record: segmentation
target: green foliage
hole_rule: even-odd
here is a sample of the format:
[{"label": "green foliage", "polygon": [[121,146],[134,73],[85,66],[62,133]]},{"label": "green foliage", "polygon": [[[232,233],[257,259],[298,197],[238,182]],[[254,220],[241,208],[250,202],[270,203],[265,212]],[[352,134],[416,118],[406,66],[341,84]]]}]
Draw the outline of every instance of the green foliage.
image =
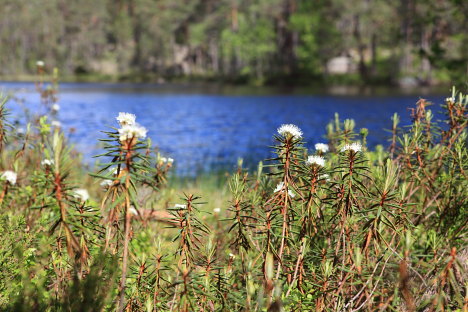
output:
[{"label": "green foliage", "polygon": [[[12,79],[27,79],[39,71],[36,61],[45,60],[44,72],[53,76],[53,67],[62,68],[64,75],[73,80],[120,79],[143,81],[151,79],[187,77],[222,78],[228,81],[263,83],[307,83],[320,81],[330,84],[396,84],[401,77],[412,77],[421,84],[455,83],[461,88],[466,87],[466,72],[468,44],[465,18],[468,13],[463,1],[443,0],[418,0],[398,1],[376,0],[121,0],[81,0],[77,2],[26,0],[3,0],[0,15],[0,75]],[[352,66],[342,74],[328,70],[327,62],[338,56],[350,57]]]},{"label": "green foliage", "polygon": [[[237,171],[228,176],[228,185],[217,190],[218,179],[211,177],[208,196],[202,198],[189,192],[176,204],[164,197],[164,193],[180,193],[181,186],[167,181],[173,161],[153,153],[145,131],[129,114],[119,115],[120,126],[104,133],[104,147],[99,168],[88,176],[58,127],[51,127],[45,117],[35,119],[26,136],[16,136],[14,128],[4,134],[8,137],[0,156],[0,168],[4,171],[0,180],[0,260],[0,310],[16,311],[311,311],[408,310],[461,311],[466,307],[468,190],[467,113],[468,97],[454,90],[443,106],[444,120],[435,120],[427,101],[420,99],[411,111],[412,125],[401,129],[397,114],[392,117],[391,142],[388,150],[378,145],[373,151],[366,147],[367,128],[359,129],[352,119],[341,120],[337,114],[327,127],[328,146],[318,144],[313,152],[305,149],[301,130],[293,125],[281,125],[272,147],[275,157],[259,164],[256,172],[245,172],[239,159]],[[230,192],[229,203],[219,200],[228,188]],[[76,187],[89,189],[90,199]],[[223,206],[210,211],[213,202]],[[5,170],[16,171],[15,180]],[[2,117],[2,126],[9,121]]]},{"label": "green foliage", "polygon": [[4,243],[0,251],[0,261],[1,265],[0,274],[0,306],[3,307],[9,303],[9,299],[16,296],[21,290],[22,286],[20,282],[23,272],[29,269],[34,263],[35,247],[33,243],[33,235],[25,231],[26,222],[23,216],[17,216],[6,214],[2,214],[0,218],[0,238]]}]

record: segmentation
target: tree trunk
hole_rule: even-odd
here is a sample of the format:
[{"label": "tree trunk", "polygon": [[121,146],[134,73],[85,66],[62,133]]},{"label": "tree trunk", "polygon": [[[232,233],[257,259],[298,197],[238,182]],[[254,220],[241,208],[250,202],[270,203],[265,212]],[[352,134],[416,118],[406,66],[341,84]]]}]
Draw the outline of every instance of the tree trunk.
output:
[{"label": "tree trunk", "polygon": [[414,18],[415,10],[415,2],[412,0],[401,0],[401,15],[403,16],[402,21],[402,33],[404,40],[402,47],[402,55],[400,61],[400,70],[403,74],[407,75],[413,73],[413,61],[412,52],[413,48],[412,43],[413,30],[412,19]]},{"label": "tree trunk", "polygon": [[133,55],[131,65],[136,67],[140,70],[143,70],[142,65],[142,53],[141,44],[142,26],[137,15],[135,11],[135,5],[134,0],[129,0],[128,13],[131,20],[132,26],[132,32],[134,47]]},{"label": "tree trunk", "polygon": [[377,35],[374,33],[373,32],[371,39],[371,64],[370,75],[374,77],[376,77],[375,76],[377,72]]},{"label": "tree trunk", "polygon": [[359,59],[358,69],[361,77],[362,81],[368,81],[368,69],[365,63],[365,54],[364,56],[366,46],[365,45],[362,40],[362,37],[360,27],[360,18],[359,14],[356,14],[354,18],[354,36],[356,40],[357,44]]},{"label": "tree trunk", "polygon": [[428,55],[430,52],[430,35],[432,30],[431,29],[427,29],[423,32],[421,40],[421,49],[423,52],[422,58],[421,62],[420,77],[424,84],[431,84],[431,64]]},{"label": "tree trunk", "polygon": [[282,13],[277,20],[277,34],[278,50],[281,53],[278,55],[280,67],[280,71],[288,75],[292,74],[295,70],[296,66],[296,61],[295,48],[297,44],[298,40],[298,35],[296,32],[289,30],[289,24],[291,16],[296,10],[296,4],[295,0],[287,0],[284,4],[282,9]]},{"label": "tree trunk", "polygon": [[219,72],[220,66],[219,57],[219,53],[218,46],[215,40],[211,40],[210,43],[209,50],[210,48],[211,65],[212,69],[215,74],[218,74]]}]

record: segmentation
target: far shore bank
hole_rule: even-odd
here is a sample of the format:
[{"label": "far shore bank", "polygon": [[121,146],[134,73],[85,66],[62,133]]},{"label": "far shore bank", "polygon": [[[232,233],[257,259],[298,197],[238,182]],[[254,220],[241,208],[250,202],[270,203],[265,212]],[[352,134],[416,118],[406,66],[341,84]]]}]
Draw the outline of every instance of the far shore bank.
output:
[{"label": "far shore bank", "polygon": [[[257,85],[253,83],[236,83],[228,81],[205,79],[177,78],[168,80],[154,78],[145,80],[141,79],[126,79],[119,77],[88,75],[90,76],[60,76],[60,85],[69,89],[78,89],[82,87],[88,89],[101,89],[112,88],[117,85],[120,91],[132,92],[142,90],[147,92],[176,93],[243,95],[279,95],[283,94],[314,95],[359,96],[413,95],[418,96],[447,94],[451,88],[448,84],[400,86],[402,85],[377,83],[373,84],[355,83],[329,83],[319,80],[311,80],[307,83],[292,85],[281,83]],[[33,75],[19,75],[15,76],[0,76],[0,84],[8,84],[35,83],[39,78]],[[48,83],[53,76],[42,76],[42,81]]]}]

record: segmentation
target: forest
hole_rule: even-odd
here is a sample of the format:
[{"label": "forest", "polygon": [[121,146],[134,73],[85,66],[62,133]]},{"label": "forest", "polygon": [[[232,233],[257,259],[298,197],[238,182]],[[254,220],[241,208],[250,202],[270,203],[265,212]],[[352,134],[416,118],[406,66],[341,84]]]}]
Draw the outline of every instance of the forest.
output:
[{"label": "forest", "polygon": [[[451,0],[0,0],[0,311],[205,312],[371,312],[376,311],[429,312],[468,312],[468,61],[468,1]],[[287,93],[290,86],[362,90],[386,86],[390,94],[332,94],[325,88],[323,93]],[[216,86],[248,90],[244,93],[225,94]],[[403,93],[401,87],[415,87],[428,93]],[[206,86],[192,94],[185,86]],[[276,91],[270,94],[254,93],[262,88]]]},{"label": "forest", "polygon": [[197,79],[259,84],[308,84],[314,82],[351,84],[355,83],[419,85],[452,84],[462,86],[466,82],[468,47],[467,25],[468,3],[461,0],[250,0],[95,0],[67,1],[63,0],[0,0],[0,78],[28,80],[36,71],[36,61],[44,61],[50,71],[56,66],[68,80],[90,79],[109,81],[163,81],[177,79]]}]

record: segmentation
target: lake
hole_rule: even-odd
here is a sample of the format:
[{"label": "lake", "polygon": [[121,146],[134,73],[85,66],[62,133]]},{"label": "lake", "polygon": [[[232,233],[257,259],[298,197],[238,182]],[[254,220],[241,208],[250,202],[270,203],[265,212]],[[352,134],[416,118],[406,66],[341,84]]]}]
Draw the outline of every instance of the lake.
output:
[{"label": "lake", "polygon": [[[239,157],[244,158],[246,164],[252,167],[259,161],[272,156],[270,146],[277,128],[284,123],[292,123],[302,128],[308,148],[316,143],[324,141],[325,127],[337,111],[342,119],[351,118],[355,120],[357,130],[364,127],[369,129],[368,145],[386,144],[389,136],[385,130],[391,127],[390,117],[396,112],[400,115],[402,124],[410,124],[408,107],[412,107],[419,98],[418,94],[397,94],[339,95],[323,92],[308,94],[307,90],[276,90],[257,88],[225,88],[205,86],[201,87],[188,85],[113,84],[95,83],[61,83],[58,104],[61,108],[57,116],[69,138],[89,163],[94,160],[90,157],[99,153],[98,139],[104,137],[101,131],[117,125],[115,118],[119,112],[129,112],[137,115],[137,122],[146,127],[154,146],[158,146],[163,155],[174,158],[177,173],[181,175],[193,175],[202,171],[223,168],[231,170]],[[10,92],[23,101],[23,108],[15,99],[6,104],[13,116],[23,122],[19,117],[25,108],[36,114],[43,114],[45,110],[40,103],[39,95],[35,92],[33,83],[0,82],[0,90]],[[425,98],[439,105],[447,95],[423,94]]]}]

